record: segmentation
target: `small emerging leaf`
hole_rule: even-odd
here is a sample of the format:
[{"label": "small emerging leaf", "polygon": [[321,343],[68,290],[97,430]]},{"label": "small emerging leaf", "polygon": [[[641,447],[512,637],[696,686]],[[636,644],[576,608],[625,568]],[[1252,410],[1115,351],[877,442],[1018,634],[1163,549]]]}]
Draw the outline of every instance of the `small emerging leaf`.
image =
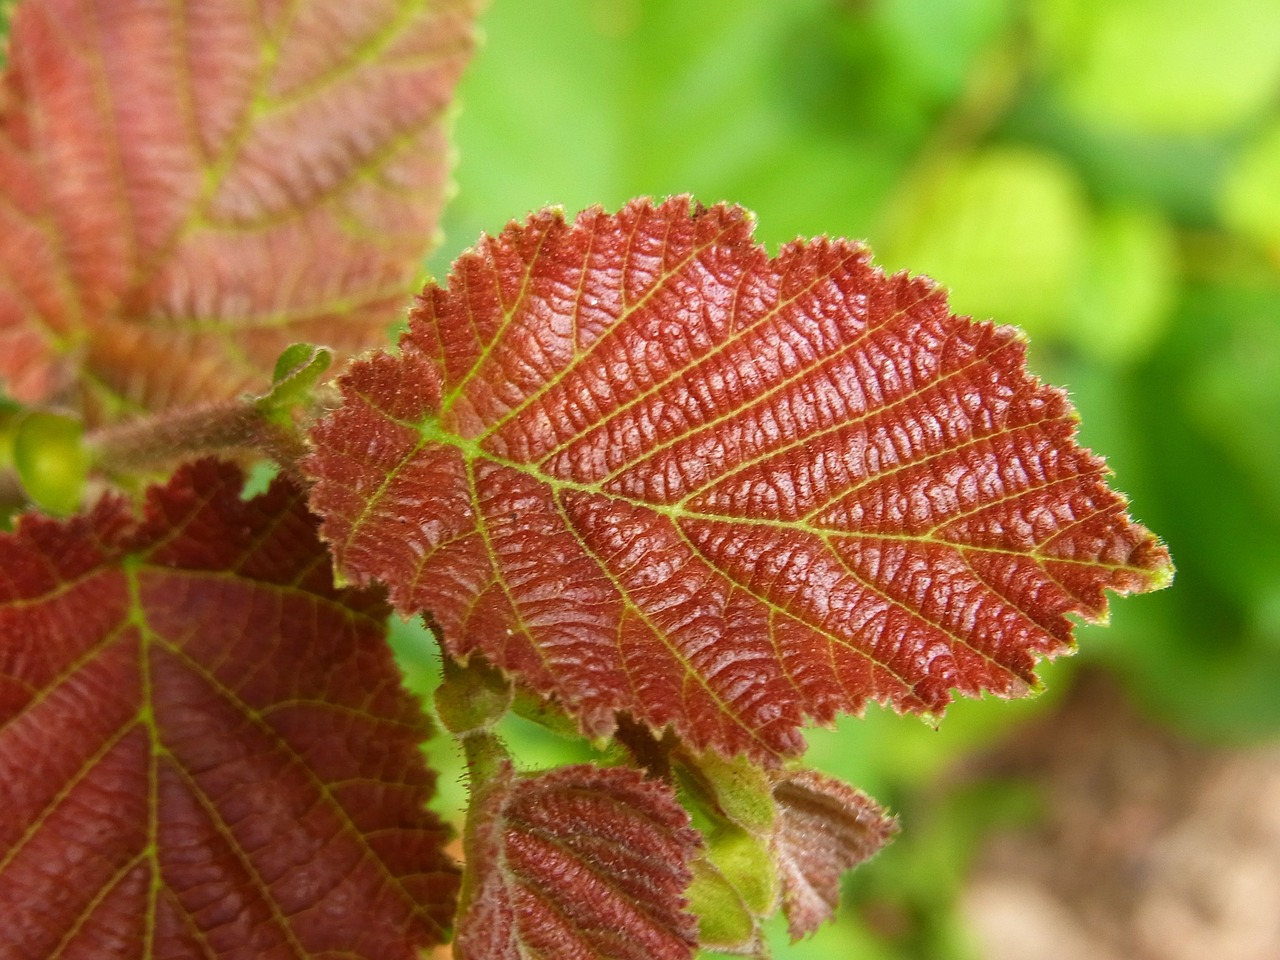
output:
[{"label": "small emerging leaf", "polygon": [[709,806],[716,816],[754,833],[766,835],[772,831],[775,819],[775,805],[768,773],[744,758],[725,759],[710,753],[696,758],[681,756],[680,768],[695,791],[701,804]]},{"label": "small emerging leaf", "polygon": [[327,348],[307,343],[295,343],[286,348],[277,358],[272,377],[272,387],[280,387],[303,381],[309,386],[314,384],[314,380],[328,368],[332,359],[332,353]]},{"label": "small emerging leaf", "polygon": [[751,956],[762,954],[764,942],[761,922],[774,914],[778,907],[779,877],[767,835],[759,836],[737,827],[723,826],[706,834],[706,849],[694,863],[695,879],[689,892],[691,908],[698,917],[700,945],[706,949]]},{"label": "small emerging leaf", "polygon": [[695,757],[679,750],[673,758],[684,800],[704,838],[704,846],[693,862],[694,878],[689,890],[690,906],[699,919],[699,936],[701,948],[740,956],[763,957],[768,955],[762,922],[778,910],[780,886],[773,850],[775,805],[768,772],[745,758],[724,759],[712,751]]},{"label": "small emerging leaf", "polygon": [[475,651],[576,716],[589,736],[609,734],[623,710],[656,731],[669,726],[692,747],[771,763],[803,749],[798,726],[881,701],[903,710],[938,713],[957,691],[1018,696],[1035,683],[1035,659],[1071,650],[1072,617],[1104,620],[1107,589],[1127,593],[1163,587],[1173,571],[1164,545],[1126,515],[1126,500],[1107,488],[1105,464],[1075,443],[1076,416],[1062,391],[1042,385],[1026,371],[1019,332],[951,315],[943,292],[927,279],[882,275],[862,245],[827,239],[788,245],[773,260],[755,243],[744,211],[677,198],[657,206],[638,200],[615,215],[589,209],[573,223],[547,211],[480,243],[456,263],[447,288],[424,290],[397,355],[357,361],[342,380],[345,404],[313,429],[313,501],[341,572],[356,582],[384,581],[402,612],[429,611],[455,658]]},{"label": "small emerging leaf", "polygon": [[[700,947],[704,950],[749,957],[767,957],[765,938],[760,925],[761,918],[758,912],[747,905],[743,893],[735,884],[711,859],[704,855],[695,859],[692,865],[693,878],[688,891],[691,910],[698,916],[698,938]],[[769,862],[769,875],[776,876],[776,871]]]},{"label": "small emerging leaf", "polygon": [[698,836],[667,785],[628,768],[567,767],[543,774],[518,775],[507,765],[477,793],[469,816],[466,852],[469,874],[463,899],[454,953],[458,960],[521,960],[538,957],[584,960],[687,960],[693,956],[696,939],[695,921],[685,910],[684,891],[690,880],[689,859],[699,846]]},{"label": "small emerging leaf", "polygon": [[813,771],[801,770],[786,775],[773,787],[779,813],[775,848],[783,884],[783,906],[792,940],[798,940],[832,917],[839,900],[841,874],[870,858],[890,840],[897,830],[896,821],[869,797],[839,781]]},{"label": "small emerging leaf", "polygon": [[[703,947],[753,954],[762,948],[763,938],[759,924],[778,910],[779,880],[772,850],[776,807],[767,772],[742,757],[726,760],[711,752],[696,759],[681,756],[677,764],[691,804],[706,819],[705,848],[699,858],[701,890],[691,890],[691,901],[700,921]],[[738,939],[728,938],[731,930]]]},{"label": "small emerging leaf", "polygon": [[327,558],[297,489],[278,480],[263,497],[242,501],[238,469],[207,461],[183,468],[166,487],[151,490],[141,521],[116,498],[64,523],[24,515],[15,533],[0,535],[0,953],[7,957],[92,957],[96,960],[261,957],[369,957],[413,959],[419,947],[441,942],[452,914],[458,874],[443,851],[448,832],[424,807],[434,786],[418,750],[429,729],[416,703],[403,691],[384,639],[386,608],[377,593],[333,589]]},{"label": "small emerging leaf", "polygon": [[277,358],[270,391],[255,400],[256,406],[269,420],[278,425],[287,427],[292,423],[293,411],[308,404],[311,400],[314,388],[330,367],[333,353],[325,347],[301,343],[291,345]]}]

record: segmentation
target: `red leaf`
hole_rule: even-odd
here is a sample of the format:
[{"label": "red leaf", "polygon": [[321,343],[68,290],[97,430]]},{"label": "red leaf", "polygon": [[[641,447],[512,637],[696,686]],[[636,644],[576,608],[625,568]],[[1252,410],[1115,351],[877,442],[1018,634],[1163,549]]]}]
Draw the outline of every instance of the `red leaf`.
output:
[{"label": "red leaf", "polygon": [[861,245],[825,240],[787,245],[773,261],[751,239],[749,218],[735,207],[695,208],[683,197],[656,207],[637,201],[615,216],[591,209],[571,225],[550,211],[485,240],[457,262],[448,289],[424,292],[397,357],[382,355],[354,364],[343,382],[345,405],[314,430],[313,501],[342,571],[356,581],[383,580],[400,610],[429,610],[457,657],[476,650],[574,711],[589,734],[608,734],[622,709],[657,729],[669,724],[693,745],[770,760],[800,750],[803,714],[824,721],[873,699],[912,711],[941,711],[954,690],[1017,695],[1033,682],[1035,658],[1070,649],[1072,613],[1094,621],[1106,616],[1105,588],[1124,593],[1162,587],[1172,574],[1166,548],[1125,515],[1125,500],[1105,487],[1103,462],[1074,443],[1075,415],[1063,394],[1028,375],[1018,331],[952,316],[942,291],[924,278],[884,277]]},{"label": "red leaf", "polygon": [[134,521],[120,500],[105,500],[90,514],[61,524],[31,515],[0,541],[0,906],[6,957],[186,957],[417,956],[415,947],[439,942],[451,917],[457,877],[441,849],[448,833],[423,807],[434,786],[417,749],[428,728],[416,704],[398,685],[398,673],[383,640],[385,608],[376,594],[332,589],[327,559],[298,491],[280,482],[252,502],[239,501],[239,471],[209,461],[183,468],[168,486],[150,493],[144,521]]},{"label": "red leaf", "polygon": [[701,841],[667,785],[628,768],[568,767],[537,775],[518,776],[506,765],[475,800],[468,831],[467,856],[469,875],[454,951],[459,960],[520,960],[527,957],[553,957],[557,960],[681,960],[692,957],[697,938],[697,922],[684,909],[683,893],[691,877],[688,861]]},{"label": "red leaf", "polygon": [[352,351],[380,341],[402,304],[438,218],[447,170],[442,117],[469,49],[473,0],[317,0],[301,5],[218,0],[158,3],[145,0],[26,0],[14,13],[0,133],[0,380],[21,401],[39,401],[87,374],[90,406],[99,416],[228,398],[269,382],[273,362],[284,346],[301,339]]},{"label": "red leaf", "polygon": [[811,933],[833,916],[840,897],[839,881],[843,873],[870,858],[890,840],[897,829],[896,821],[866,795],[837,780],[812,771],[803,770],[788,774],[773,786],[777,812],[775,846],[783,889],[783,906],[793,941]]}]

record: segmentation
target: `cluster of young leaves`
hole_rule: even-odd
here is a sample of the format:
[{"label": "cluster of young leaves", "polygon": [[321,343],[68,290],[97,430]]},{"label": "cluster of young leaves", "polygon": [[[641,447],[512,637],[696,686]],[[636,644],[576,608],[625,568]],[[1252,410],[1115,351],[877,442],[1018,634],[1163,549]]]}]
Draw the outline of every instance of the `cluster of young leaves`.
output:
[{"label": "cluster of young leaves", "polygon": [[[397,351],[346,357],[378,345],[406,301],[445,194],[444,114],[472,41],[470,0],[151,4],[136,0],[27,0],[13,13],[0,140],[0,378],[14,401],[12,474],[28,499],[93,505],[63,521],[28,510],[0,540],[0,896],[5,956],[405,956],[454,936],[457,957],[689,958],[700,947],[760,955],[760,922],[781,908],[799,938],[833,913],[842,872],[873,854],[897,829],[891,817],[854,788],[801,766],[802,726],[876,703],[938,716],[953,694],[1027,693],[1037,659],[1070,650],[1072,617],[1105,618],[1106,594],[1157,589],[1172,574],[1167,552],[1106,485],[1103,461],[1079,447],[1066,395],[1029,375],[1018,331],[953,315],[932,281],[882,274],[859,243],[795,242],[770,259],[741,209],[677,198],[566,218],[548,210],[482,240],[418,298]],[[428,617],[445,655],[436,713],[467,751],[471,792],[460,872],[443,851],[448,830],[424,808],[434,782],[417,749],[429,728],[385,648],[386,596],[401,614]],[[513,709],[619,745],[614,763],[524,771],[492,728]],[[197,455],[274,456],[283,471],[265,494],[245,500],[240,467]],[[43,491],[47,463],[71,457],[73,493]],[[130,492],[171,461],[187,461],[133,504]],[[340,398],[322,384],[333,359]]]}]

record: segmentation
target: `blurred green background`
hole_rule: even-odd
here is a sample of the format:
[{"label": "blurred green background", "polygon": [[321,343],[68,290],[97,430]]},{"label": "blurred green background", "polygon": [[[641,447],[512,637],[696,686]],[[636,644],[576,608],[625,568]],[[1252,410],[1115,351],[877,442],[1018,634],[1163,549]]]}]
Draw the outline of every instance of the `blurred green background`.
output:
[{"label": "blurred green background", "polygon": [[[1031,334],[1033,369],[1069,389],[1082,417],[1082,440],[1107,457],[1138,518],[1167,539],[1179,569],[1174,589],[1117,603],[1111,627],[1080,630],[1081,657],[1045,668],[1049,694],[1031,702],[958,704],[938,730],[879,712],[812,736],[812,759],[903,813],[905,831],[892,848],[849,880],[850,909],[813,939],[790,948],[777,930],[778,957],[974,957],[974,945],[952,907],[972,845],[987,823],[1034,814],[1036,800],[1004,785],[972,786],[934,810],[915,810],[917,791],[946,767],[1054,702],[1082,662],[1110,670],[1149,714],[1191,736],[1216,743],[1248,743],[1280,730],[1280,140],[1280,5],[1273,0],[706,0],[493,0],[482,22],[487,39],[463,84],[457,126],[457,190],[432,267],[438,274],[477,237],[546,204],[616,208],[633,196],[691,192],[704,202],[731,200],[758,212],[757,236],[772,247],[796,237],[829,234],[867,239],[886,268],[928,273],[951,289],[956,311],[1018,324]],[[432,671],[421,637],[406,630],[400,649],[424,687]],[[561,750],[520,727],[513,748],[550,760]],[[895,916],[875,918],[875,903],[891,903]],[[446,774],[446,804],[458,785]]]}]

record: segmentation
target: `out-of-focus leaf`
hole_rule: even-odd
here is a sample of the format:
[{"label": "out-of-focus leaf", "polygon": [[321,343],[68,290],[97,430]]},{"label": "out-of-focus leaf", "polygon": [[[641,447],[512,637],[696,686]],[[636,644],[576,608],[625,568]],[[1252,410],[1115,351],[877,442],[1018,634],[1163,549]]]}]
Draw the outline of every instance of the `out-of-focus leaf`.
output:
[{"label": "out-of-focus leaf", "polygon": [[[551,202],[583,207],[595,202],[621,204],[638,189],[672,192],[679,182],[686,190],[777,150],[776,119],[767,109],[769,89],[762,63],[796,13],[785,5],[712,0],[695,4],[657,0],[632,5],[586,0],[530,0],[495,6],[484,18],[489,40],[464,85],[466,107],[458,121],[459,143],[468,160],[459,169],[461,190],[451,217],[478,217],[474,231]],[[527,185],[536,184],[546,192],[530,198]],[[813,7],[813,0],[800,0],[791,7]],[[563,143],[576,144],[567,159]],[[713,36],[716,42],[693,42]]]},{"label": "out-of-focus leaf", "polygon": [[1223,219],[1227,225],[1266,247],[1280,260],[1280,123],[1276,123],[1266,130],[1239,158],[1225,185],[1221,204]]},{"label": "out-of-focus leaf", "polygon": [[[865,37],[864,17],[828,0],[698,0],[524,0],[492,4],[483,21],[488,39],[462,83],[456,137],[463,160],[458,169],[459,193],[446,210],[447,235],[466,240],[549,203],[580,209],[596,203],[615,208],[637,194],[664,195],[687,191],[715,199],[731,198],[760,212],[768,244],[833,230],[862,236],[902,162],[928,128],[916,105],[867,85],[886,77],[879,61],[869,66],[862,47],[846,49],[846,40]],[[432,263],[442,277],[462,244],[442,252]],[[868,136],[868,112],[887,123]]]},{"label": "out-of-focus leaf", "polygon": [[783,884],[783,905],[793,941],[801,938],[832,917],[840,898],[840,878],[844,873],[877,853],[897,831],[896,821],[866,795],[833,778],[810,770],[791,772],[776,783],[773,790],[778,808],[778,827],[776,847]]},{"label": "out-of-focus leaf", "polygon": [[1180,558],[1180,589],[1145,599],[1126,610],[1108,643],[1093,649],[1125,677],[1133,695],[1166,721],[1199,736],[1239,741],[1280,731],[1280,702],[1274,694],[1280,679],[1280,628],[1274,616],[1280,573],[1280,527],[1272,466],[1280,441],[1275,424],[1276,317],[1280,315],[1280,296],[1263,288],[1200,284],[1189,287],[1169,332],[1151,359],[1101,397],[1126,421],[1127,440],[1122,473],[1142,504],[1144,517],[1159,526]]},{"label": "out-of-focus leaf", "polygon": [[1167,325],[1176,297],[1178,254],[1172,228],[1159,214],[1150,211],[1112,210],[1100,213],[1091,224],[1082,272],[1073,297],[1071,312],[1060,334],[1082,352],[1108,366],[1134,362],[1151,349]]},{"label": "out-of-focus leaf", "polygon": [[[900,70],[943,103],[959,96],[981,57],[1011,20],[1016,8],[1015,0],[890,0],[869,5],[868,17],[875,25],[891,50]],[[927,22],[931,29],[920,29]]]},{"label": "out-of-focus leaf", "polygon": [[429,610],[454,657],[478,651],[578,717],[588,735],[607,734],[624,709],[656,731],[668,726],[698,751],[744,752],[767,764],[801,749],[804,715],[825,721],[875,700],[922,713],[942,710],[954,690],[1019,695],[1034,685],[1034,659],[1071,648],[1070,614],[1096,620],[1106,615],[1105,588],[1128,593],[1164,586],[1173,572],[1163,545],[1125,515],[1125,500],[1105,487],[1103,462],[1074,444],[1075,417],[1062,392],[1039,384],[1024,368],[1024,345],[1017,331],[952,316],[942,291],[926,280],[883,276],[862,245],[826,240],[788,245],[774,261],[751,239],[749,218],[736,207],[703,208],[679,197],[657,207],[639,200],[614,217],[592,209],[570,224],[549,211],[480,244],[457,263],[448,290],[426,290],[396,357],[380,356],[355,364],[342,382],[346,404],[313,430],[313,500],[341,571],[356,582],[383,580],[401,611]]},{"label": "out-of-focus leaf", "polygon": [[139,0],[31,0],[18,6],[13,22],[0,137],[0,265],[0,375],[15,398],[34,400],[77,389],[91,419],[227,398],[267,381],[278,353],[293,340],[320,341],[343,353],[378,342],[403,300],[434,232],[448,167],[442,120],[469,48],[472,0],[325,0],[285,6],[218,0],[157,4]]},{"label": "out-of-focus leaf", "polygon": [[1039,87],[1015,104],[1002,122],[1003,135],[1050,150],[1069,162],[1091,195],[1114,208],[1156,208],[1181,225],[1216,226],[1220,184],[1235,159],[1235,148],[1224,138],[1217,139],[1146,133],[1126,128],[1100,128],[1075,115],[1048,90]]},{"label": "out-of-focus leaf", "polygon": [[1212,352],[1198,358],[1186,388],[1185,409],[1189,418],[1248,474],[1258,507],[1280,528],[1280,500],[1274,496],[1280,476],[1280,362],[1280,312],[1280,296],[1272,296],[1258,302],[1253,310],[1229,319],[1219,316]]},{"label": "out-of-focus leaf", "polygon": [[377,593],[333,589],[327,558],[298,489],[279,481],[263,497],[242,501],[238,470],[207,461],[183,468],[167,486],[151,491],[142,521],[114,498],[63,524],[29,515],[0,540],[0,913],[6,957],[90,956],[100,960],[158,957],[415,957],[417,947],[440,942],[452,916],[458,874],[442,850],[448,832],[423,807],[434,785],[417,749],[428,728],[415,702],[403,692],[383,639],[386,608]]},{"label": "out-of-focus leaf", "polygon": [[684,891],[691,877],[689,861],[700,845],[697,834],[666,783],[647,779],[635,769],[574,766],[540,774],[516,775],[508,765],[475,796],[469,818],[465,854],[471,871],[463,894],[454,953],[461,960],[521,960],[528,957],[573,958],[580,960],[686,960],[692,956],[697,937],[695,919],[685,911]]},{"label": "out-of-focus leaf", "polygon": [[[1280,529],[1280,504],[1274,496],[1276,469],[1280,462],[1280,400],[1274,387],[1280,370],[1280,297],[1277,293],[1212,288],[1199,290],[1184,305],[1178,333],[1143,386],[1171,391],[1179,416],[1172,419],[1162,403],[1136,409],[1146,427],[1147,441],[1158,444],[1155,464],[1178,463],[1174,477],[1161,473],[1159,500],[1169,503],[1170,520],[1198,543],[1195,553],[1218,588],[1243,600],[1265,595],[1280,577],[1280,540],[1263,532]],[[1225,483],[1236,494],[1210,514],[1191,508]]]},{"label": "out-of-focus leaf", "polygon": [[1040,38],[1041,50],[1065,99],[1080,115],[1099,125],[1158,133],[1212,134],[1226,130],[1257,115],[1271,102],[1280,83],[1280,5],[1254,0],[1218,0],[1212,4],[1194,0],[1039,0],[1030,19]]},{"label": "out-of-focus leaf", "polygon": [[1051,154],[1020,148],[994,148],[971,157],[960,158],[904,200],[887,256],[893,265],[923,272],[948,285],[955,310],[982,318],[993,317],[1022,326],[1035,338],[1059,332],[1082,267],[1089,215],[1083,191],[1072,169]]}]

